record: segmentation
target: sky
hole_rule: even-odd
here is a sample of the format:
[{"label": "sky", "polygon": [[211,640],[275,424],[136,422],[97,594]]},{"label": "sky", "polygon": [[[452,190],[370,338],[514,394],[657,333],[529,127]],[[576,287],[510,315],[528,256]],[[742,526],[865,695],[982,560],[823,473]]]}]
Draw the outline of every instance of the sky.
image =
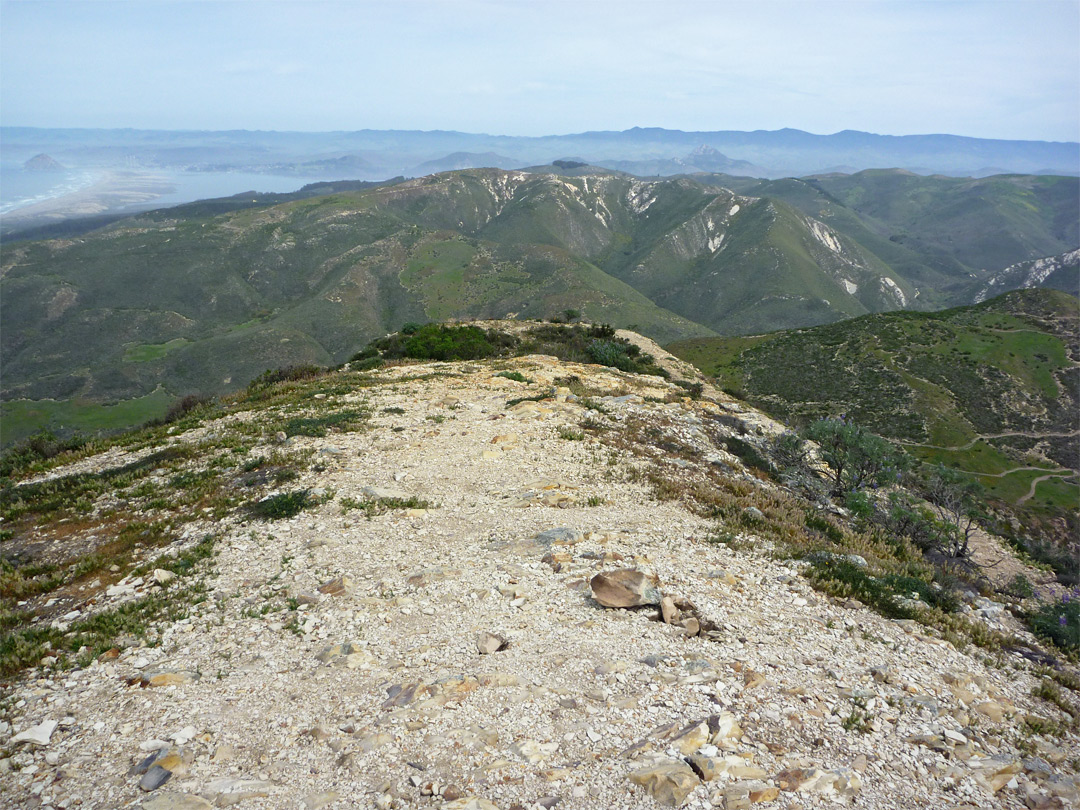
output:
[{"label": "sky", "polygon": [[795,128],[822,134],[852,129],[891,135],[945,133],[988,138],[1079,141],[1080,132],[1080,0],[736,0],[236,0],[135,0],[0,0],[0,123],[5,126],[280,130],[437,129],[512,135],[546,135],[647,126],[703,131]]}]

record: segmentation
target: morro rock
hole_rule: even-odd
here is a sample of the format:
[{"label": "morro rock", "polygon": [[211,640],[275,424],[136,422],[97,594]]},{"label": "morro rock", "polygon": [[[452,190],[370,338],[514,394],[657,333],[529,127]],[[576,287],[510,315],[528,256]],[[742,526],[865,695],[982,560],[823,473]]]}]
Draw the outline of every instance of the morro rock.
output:
[{"label": "morro rock", "polygon": [[54,172],[65,171],[66,167],[61,164],[47,154],[41,153],[26,161],[22,166],[26,170],[38,172]]}]

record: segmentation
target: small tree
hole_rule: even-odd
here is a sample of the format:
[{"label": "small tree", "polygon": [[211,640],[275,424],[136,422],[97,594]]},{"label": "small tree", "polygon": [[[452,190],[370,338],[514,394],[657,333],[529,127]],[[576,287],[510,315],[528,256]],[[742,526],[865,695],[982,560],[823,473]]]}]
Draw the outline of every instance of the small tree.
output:
[{"label": "small tree", "polygon": [[955,530],[950,541],[943,550],[950,556],[959,558],[966,557],[970,552],[970,540],[978,526],[979,521],[985,517],[981,508],[984,488],[977,480],[959,471],[951,469],[940,464],[933,468],[926,481],[924,494],[935,514],[942,522],[954,526]]},{"label": "small tree", "polygon": [[823,419],[810,424],[803,437],[819,444],[823,460],[830,466],[833,496],[839,496],[869,487],[895,482],[899,476],[902,463],[902,458],[888,441],[864,430],[853,422],[842,417],[838,419]]}]

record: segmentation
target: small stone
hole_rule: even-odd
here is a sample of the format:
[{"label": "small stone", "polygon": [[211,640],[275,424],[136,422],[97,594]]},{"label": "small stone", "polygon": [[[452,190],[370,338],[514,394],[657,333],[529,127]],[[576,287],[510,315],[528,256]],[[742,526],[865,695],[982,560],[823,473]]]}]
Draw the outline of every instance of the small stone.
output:
[{"label": "small stone", "polygon": [[693,637],[699,635],[701,630],[700,623],[698,619],[694,617],[690,617],[681,621],[680,624],[684,632],[687,637]]},{"label": "small stone", "polygon": [[707,721],[711,736],[711,742],[715,745],[724,747],[726,743],[730,747],[733,742],[741,739],[744,734],[734,714],[725,711],[719,714],[710,716]]},{"label": "small stone", "polygon": [[320,585],[318,589],[319,592],[330,596],[336,596],[348,593],[352,591],[354,587],[353,581],[348,576],[340,576]]},{"label": "small stone", "polygon": [[710,736],[708,724],[704,722],[694,725],[682,730],[672,743],[682,754],[687,755],[693,754],[710,741]]},{"label": "small stone", "polygon": [[183,685],[194,683],[200,679],[199,673],[186,670],[157,670],[144,673],[141,678],[141,686],[152,688]]},{"label": "small stone", "polygon": [[159,568],[153,571],[150,578],[153,584],[163,587],[169,583],[176,579],[176,574],[168,570]]},{"label": "small stone", "polygon": [[482,655],[488,655],[504,649],[508,646],[508,642],[501,636],[487,632],[481,632],[478,637],[476,644],[478,652]]},{"label": "small stone", "polygon": [[159,764],[152,764],[139,781],[139,788],[144,791],[149,792],[156,790],[167,782],[173,776],[173,772]]},{"label": "small stone", "polygon": [[649,577],[635,569],[619,569],[614,571],[600,573],[593,577],[590,584],[594,598],[604,607],[615,608],[625,608],[660,603],[663,597],[657,587],[658,581],[656,577]]},{"label": "small stone", "polygon": [[538,765],[548,760],[558,750],[558,743],[554,742],[546,743],[541,743],[531,740],[524,740],[511,746],[511,751],[518,756],[534,765]]}]

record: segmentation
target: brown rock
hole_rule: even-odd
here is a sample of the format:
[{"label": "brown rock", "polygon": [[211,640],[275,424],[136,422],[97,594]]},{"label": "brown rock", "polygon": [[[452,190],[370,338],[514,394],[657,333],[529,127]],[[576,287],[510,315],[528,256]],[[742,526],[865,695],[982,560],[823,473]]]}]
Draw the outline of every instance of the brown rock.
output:
[{"label": "brown rock", "polygon": [[593,577],[590,584],[594,598],[604,607],[615,608],[626,608],[660,603],[663,597],[657,587],[658,581],[656,577],[649,577],[635,569],[619,569],[614,571],[600,573]]},{"label": "brown rock", "polygon": [[773,801],[779,796],[779,790],[776,786],[760,785],[755,787],[751,788],[748,795],[751,803],[757,803]]},{"label": "brown rock", "polygon": [[680,618],[680,614],[678,610],[675,606],[674,601],[670,596],[666,596],[661,600],[660,605],[663,621],[668,624],[676,624]]},{"label": "brown rock", "polygon": [[687,764],[679,760],[665,759],[630,773],[629,777],[632,782],[643,787],[660,803],[675,807],[680,805],[700,783],[699,778]]},{"label": "brown rock", "polygon": [[319,592],[330,596],[336,596],[350,592],[353,588],[354,584],[352,580],[345,576],[340,576],[321,585],[318,589]]},{"label": "brown rock", "polygon": [[147,672],[142,675],[140,686],[154,688],[190,684],[200,679],[199,673],[185,670],[158,670],[151,672]]}]

